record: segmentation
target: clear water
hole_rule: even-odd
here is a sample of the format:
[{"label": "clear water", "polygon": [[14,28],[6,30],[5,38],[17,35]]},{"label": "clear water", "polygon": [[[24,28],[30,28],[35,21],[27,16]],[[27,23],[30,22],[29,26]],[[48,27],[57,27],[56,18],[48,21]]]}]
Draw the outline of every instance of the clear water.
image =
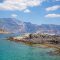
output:
[{"label": "clear water", "polygon": [[0,60],[60,60],[60,56],[53,56],[46,53],[52,49],[39,48],[26,45],[22,43],[18,43],[6,40],[2,39],[8,36],[11,36],[9,35],[2,35],[1,33],[0,38]]}]

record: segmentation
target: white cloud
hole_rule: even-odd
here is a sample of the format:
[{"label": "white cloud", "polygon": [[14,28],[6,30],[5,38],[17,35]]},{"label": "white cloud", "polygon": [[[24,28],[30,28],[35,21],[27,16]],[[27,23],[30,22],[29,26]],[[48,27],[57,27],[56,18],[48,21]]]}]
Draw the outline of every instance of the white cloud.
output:
[{"label": "white cloud", "polygon": [[32,12],[28,9],[24,10],[25,13],[29,13]]},{"label": "white cloud", "polygon": [[60,14],[48,14],[44,17],[55,18],[59,17],[60,19]]},{"label": "white cloud", "polygon": [[56,5],[51,7],[46,8],[46,11],[53,11],[59,9],[60,9],[60,5]]},{"label": "white cloud", "polygon": [[0,10],[19,10],[19,11],[28,9],[28,7],[32,7],[41,5],[42,2],[46,0],[5,0],[4,2],[0,4]]},{"label": "white cloud", "polygon": [[16,18],[18,16],[16,14],[12,14],[11,16],[12,18]]}]

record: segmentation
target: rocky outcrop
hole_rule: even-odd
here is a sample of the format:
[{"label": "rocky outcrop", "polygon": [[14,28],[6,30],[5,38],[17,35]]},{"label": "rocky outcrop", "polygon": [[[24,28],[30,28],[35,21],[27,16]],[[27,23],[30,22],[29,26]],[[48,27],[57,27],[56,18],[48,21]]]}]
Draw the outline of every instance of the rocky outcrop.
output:
[{"label": "rocky outcrop", "polygon": [[17,42],[21,42],[34,46],[35,45],[36,47],[36,44],[41,44],[37,46],[43,47],[47,48],[45,47],[50,48],[55,48],[55,50],[47,53],[50,53],[48,54],[56,55],[60,55],[60,36],[54,35],[50,35],[44,34],[46,35],[36,34],[29,34],[25,35],[21,37],[22,36],[14,37],[10,37],[7,39],[13,41]]},{"label": "rocky outcrop", "polygon": [[[12,40],[21,41],[21,40],[26,42],[27,41],[31,42],[35,44],[47,43],[52,44],[60,44],[60,36],[54,35],[50,35],[44,34],[46,35],[36,34],[28,34],[26,35],[25,35],[21,37],[20,36],[16,37],[11,37],[8,39]],[[12,38],[14,39],[11,39]]]}]

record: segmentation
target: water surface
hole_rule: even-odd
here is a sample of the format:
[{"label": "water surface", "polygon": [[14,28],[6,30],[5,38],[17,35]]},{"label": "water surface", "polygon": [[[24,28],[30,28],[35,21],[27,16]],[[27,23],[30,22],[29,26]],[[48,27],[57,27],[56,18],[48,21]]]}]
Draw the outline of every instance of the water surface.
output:
[{"label": "water surface", "polygon": [[34,47],[26,45],[23,43],[19,43],[11,41],[4,39],[2,39],[11,35],[6,35],[0,34],[0,60],[60,60],[60,56],[55,55],[53,56],[46,53],[49,52],[51,49],[42,48]]}]

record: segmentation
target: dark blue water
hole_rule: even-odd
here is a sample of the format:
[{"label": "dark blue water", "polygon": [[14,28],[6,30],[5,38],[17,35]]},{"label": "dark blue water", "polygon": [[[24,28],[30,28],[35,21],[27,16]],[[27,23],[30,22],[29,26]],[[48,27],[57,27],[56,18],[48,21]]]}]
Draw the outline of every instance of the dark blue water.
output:
[{"label": "dark blue water", "polygon": [[48,52],[52,49],[40,48],[34,47],[26,45],[23,43],[19,43],[7,40],[3,39],[4,38],[9,36],[11,35],[6,35],[0,34],[0,60],[60,60],[60,56],[55,55],[53,56],[46,53]]}]

